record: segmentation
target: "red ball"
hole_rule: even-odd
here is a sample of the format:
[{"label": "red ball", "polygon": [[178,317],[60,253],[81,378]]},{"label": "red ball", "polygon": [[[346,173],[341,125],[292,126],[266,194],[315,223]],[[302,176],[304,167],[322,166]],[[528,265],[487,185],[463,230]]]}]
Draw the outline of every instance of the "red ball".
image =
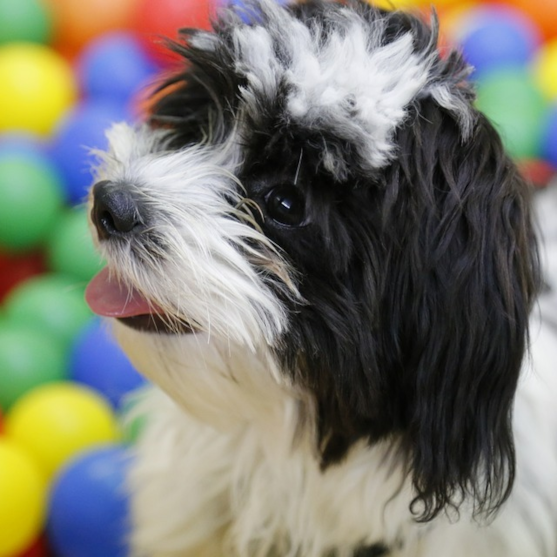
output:
[{"label": "red ball", "polygon": [[2,301],[6,295],[12,288],[21,283],[34,276],[44,273],[46,269],[44,263],[42,255],[38,253],[22,255],[9,255],[0,253],[0,301]]},{"label": "red ball", "polygon": [[47,557],[52,556],[44,536],[40,536],[39,538],[34,541],[32,545],[23,552],[16,557]]},{"label": "red ball", "polygon": [[210,0],[138,0],[135,17],[135,29],[143,41],[149,54],[157,61],[167,65],[171,63],[177,59],[170,54],[164,43],[165,39],[178,40],[178,30],[185,28],[198,28],[207,30],[211,29],[211,20],[215,10],[215,4]]}]

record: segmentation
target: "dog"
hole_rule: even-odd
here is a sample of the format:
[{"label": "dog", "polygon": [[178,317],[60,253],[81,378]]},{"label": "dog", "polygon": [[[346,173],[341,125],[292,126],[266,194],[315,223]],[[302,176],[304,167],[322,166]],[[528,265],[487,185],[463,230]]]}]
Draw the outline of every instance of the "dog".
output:
[{"label": "dog", "polygon": [[313,0],[289,6],[258,0],[244,9],[226,6],[216,14],[213,31],[185,30],[171,47],[183,63],[156,92],[148,119],[136,125],[116,124],[108,131],[109,147],[100,157],[89,201],[93,235],[108,265],[88,286],[87,298],[92,309],[113,322],[114,334],[137,368],[154,383],[135,408],[147,418],[129,480],[132,497],[132,554],[151,557],[465,557],[548,557],[557,555],[557,347],[545,309],[531,191],[504,150],[498,132],[476,108],[467,64],[457,51],[439,53],[437,22],[399,11],[385,11],[358,1],[332,2]]}]

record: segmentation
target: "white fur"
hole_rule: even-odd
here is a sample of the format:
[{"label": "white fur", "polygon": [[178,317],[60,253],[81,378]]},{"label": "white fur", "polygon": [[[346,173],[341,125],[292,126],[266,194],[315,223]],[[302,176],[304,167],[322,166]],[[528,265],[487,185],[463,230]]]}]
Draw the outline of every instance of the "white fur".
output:
[{"label": "white fur", "polygon": [[[269,275],[276,274],[288,283],[288,271],[265,236],[252,227],[243,224],[242,219],[251,220],[249,212],[234,210],[234,202],[243,205],[232,172],[235,168],[237,155],[229,144],[218,148],[194,147],[178,152],[165,150],[165,133],[154,133],[146,127],[131,128],[125,124],[118,124],[109,132],[110,150],[106,154],[98,153],[101,163],[97,171],[97,179],[123,183],[141,202],[148,213],[157,215],[156,225],[151,232],[164,246],[159,249],[151,243],[147,249],[142,244],[102,245],[101,249],[109,260],[116,260],[120,264],[110,268],[120,280],[133,286],[153,303],[177,319],[182,319],[209,333],[213,332],[254,348],[259,343],[262,333],[269,344],[283,330],[285,319],[284,310],[258,272],[264,269]],[[258,259],[258,265],[249,264],[250,255]],[[269,253],[269,260],[262,260],[261,252]],[[259,249],[255,250],[248,242],[256,243]],[[139,257],[141,265],[135,263]],[[130,255],[135,250],[135,258]]]},{"label": "white fur", "polygon": [[492,524],[480,526],[464,513],[457,523],[444,516],[424,527],[413,522],[408,507],[413,493],[396,460],[391,458],[387,445],[353,447],[345,463],[321,473],[312,446],[311,419],[298,434],[295,425],[308,407],[303,395],[275,382],[268,368],[274,364],[266,355],[259,355],[203,338],[186,337],[176,338],[140,334],[120,325],[116,328],[117,337],[138,367],[172,395],[172,400],[156,389],[149,392],[138,410],[150,416],[149,426],[137,449],[139,456],[130,481],[134,494],[135,533],[132,541],[138,555],[265,557],[272,546],[279,557],[322,557],[331,546],[339,548],[338,557],[351,557],[355,539],[370,544],[381,540],[395,549],[401,539],[405,545],[391,554],[400,557],[552,557],[557,549],[557,433],[557,372],[557,344],[555,335],[542,326],[543,316],[534,318],[531,365],[526,365],[517,398],[514,418],[518,458],[517,480],[510,500]]},{"label": "white fur", "polygon": [[[432,69],[436,59],[435,52],[423,56],[414,52],[414,36],[409,31],[387,45],[382,44],[386,28],[385,19],[378,18],[371,29],[358,13],[347,8],[336,14],[335,27],[325,32],[316,24],[309,28],[274,2],[262,1],[261,8],[269,19],[267,26],[239,25],[234,32],[234,57],[236,61],[235,71],[246,78],[247,84],[241,92],[245,110],[255,119],[260,108],[256,98],[274,99],[281,90],[288,90],[284,117],[308,129],[333,130],[336,136],[351,142],[358,149],[363,166],[369,169],[380,168],[389,163],[396,151],[392,135],[406,118],[409,106],[418,95],[431,94],[442,106],[456,113],[463,127],[463,136],[467,137],[471,129],[472,116],[467,103],[451,92],[447,84],[434,79]],[[192,39],[192,44],[200,50],[214,51],[219,39],[211,34],[199,34]],[[323,161],[328,171],[342,175],[346,171],[339,157],[325,151]]]},{"label": "white fur", "polygon": [[[379,46],[384,30],[384,22],[378,19],[375,32],[371,34],[361,18],[350,10],[343,11],[343,19],[322,45],[319,30],[311,30],[284,10],[274,8],[273,15],[280,38],[279,44],[273,29],[245,26],[237,28],[234,39],[237,57],[237,71],[247,77],[248,85],[242,93],[248,107],[252,105],[251,96],[255,93],[270,99],[275,97],[280,85],[289,87],[285,109],[292,120],[307,128],[312,127],[334,129],[339,136],[350,140],[362,150],[361,157],[372,167],[381,167],[388,163],[394,150],[391,136],[405,117],[408,105],[427,82],[429,69],[434,58],[424,59],[413,53],[413,37],[409,32],[386,46]],[[280,57],[276,49],[278,43],[281,50]]]}]

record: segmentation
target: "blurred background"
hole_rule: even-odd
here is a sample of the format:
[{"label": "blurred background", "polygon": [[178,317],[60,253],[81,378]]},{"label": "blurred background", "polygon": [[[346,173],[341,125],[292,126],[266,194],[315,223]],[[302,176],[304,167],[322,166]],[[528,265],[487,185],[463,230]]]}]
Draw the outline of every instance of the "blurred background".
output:
[{"label": "blurred background", "polygon": [[[145,384],[84,301],[84,286],[102,266],[89,238],[84,201],[93,178],[94,150],[106,148],[104,130],[114,121],[139,120],[157,80],[177,63],[162,47],[162,37],[176,38],[177,27],[209,27],[209,17],[216,7],[203,0],[0,0],[0,557],[127,557],[128,504],[124,484],[141,421],[120,419],[125,410],[133,406]],[[473,66],[478,105],[493,121],[502,134],[506,147],[534,188],[541,191],[552,183],[557,165],[557,0],[508,0],[497,2],[474,0],[439,0],[433,2],[441,24],[441,53],[458,47]],[[385,9],[404,8],[431,14],[431,0],[372,0]]]}]

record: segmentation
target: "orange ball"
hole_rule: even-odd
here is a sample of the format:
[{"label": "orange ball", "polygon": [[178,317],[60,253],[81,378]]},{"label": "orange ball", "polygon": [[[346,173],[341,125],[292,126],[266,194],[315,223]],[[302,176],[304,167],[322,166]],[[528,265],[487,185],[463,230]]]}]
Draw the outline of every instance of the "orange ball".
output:
[{"label": "orange ball", "polygon": [[519,9],[527,15],[534,23],[538,27],[545,39],[548,39],[557,36],[557,0],[507,0],[507,3]]},{"label": "orange ball", "polygon": [[91,39],[109,31],[129,29],[137,0],[47,0],[53,15],[54,23],[54,33],[56,46],[64,53],[71,56],[76,54]]}]

